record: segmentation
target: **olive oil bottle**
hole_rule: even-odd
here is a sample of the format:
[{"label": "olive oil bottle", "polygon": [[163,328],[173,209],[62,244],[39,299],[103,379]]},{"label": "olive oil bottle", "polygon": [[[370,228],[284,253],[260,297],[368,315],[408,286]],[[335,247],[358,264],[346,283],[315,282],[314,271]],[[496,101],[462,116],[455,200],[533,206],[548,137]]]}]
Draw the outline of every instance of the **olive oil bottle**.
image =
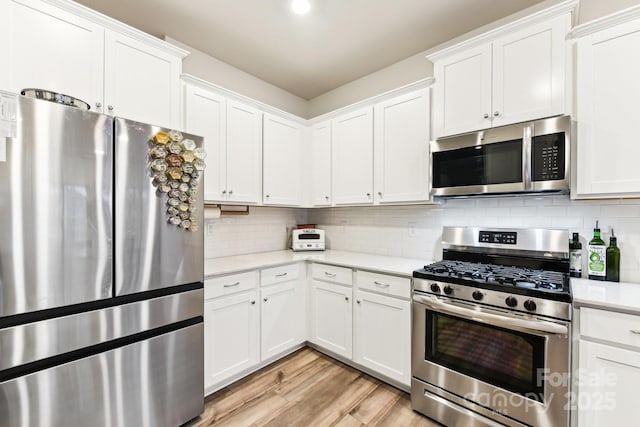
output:
[{"label": "olive oil bottle", "polygon": [[579,239],[579,233],[573,233],[573,239],[569,241],[570,275],[572,277],[578,277],[578,278],[582,276],[582,245]]},{"label": "olive oil bottle", "polygon": [[609,247],[606,250],[606,280],[608,281],[619,282],[620,262],[620,250],[617,244],[617,239],[614,234],[614,230],[611,228],[611,234]]},{"label": "olive oil bottle", "polygon": [[598,225],[598,221],[596,221],[593,238],[589,241],[588,248],[588,279],[604,281],[606,278],[606,244],[602,239],[600,230]]}]

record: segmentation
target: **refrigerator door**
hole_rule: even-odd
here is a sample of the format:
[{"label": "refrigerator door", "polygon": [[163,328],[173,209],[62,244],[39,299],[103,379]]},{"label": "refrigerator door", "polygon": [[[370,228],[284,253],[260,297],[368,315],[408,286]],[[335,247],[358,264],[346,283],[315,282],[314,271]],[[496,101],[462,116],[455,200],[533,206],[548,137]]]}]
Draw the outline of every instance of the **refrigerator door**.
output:
[{"label": "refrigerator door", "polygon": [[108,298],[112,293],[111,199],[112,189],[112,117],[106,116],[41,100],[0,93],[3,108],[2,147],[0,162],[0,317]]},{"label": "refrigerator door", "polygon": [[[198,231],[188,231],[168,223],[167,208],[167,195],[158,191],[152,182],[152,173],[149,166],[150,160],[148,152],[153,145],[151,141],[159,131],[169,132],[170,130],[120,118],[115,118],[115,292],[117,296],[203,281],[204,277],[204,239],[202,230],[203,220],[203,180],[201,175],[196,196],[198,206],[194,214],[200,227]],[[198,147],[202,147],[202,137],[184,134],[184,138],[192,139]]]}]

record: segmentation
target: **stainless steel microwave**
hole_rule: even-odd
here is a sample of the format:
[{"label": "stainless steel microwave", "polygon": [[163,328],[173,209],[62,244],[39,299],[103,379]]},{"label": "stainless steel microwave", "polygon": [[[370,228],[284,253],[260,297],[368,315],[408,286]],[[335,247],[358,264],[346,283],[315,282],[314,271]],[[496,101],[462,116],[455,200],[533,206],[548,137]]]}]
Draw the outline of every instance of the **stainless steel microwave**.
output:
[{"label": "stainless steel microwave", "polygon": [[571,120],[569,116],[560,116],[551,118],[490,129],[436,140],[430,143],[431,169],[431,195],[436,196],[456,196],[542,192],[568,192],[570,187],[570,158]]}]

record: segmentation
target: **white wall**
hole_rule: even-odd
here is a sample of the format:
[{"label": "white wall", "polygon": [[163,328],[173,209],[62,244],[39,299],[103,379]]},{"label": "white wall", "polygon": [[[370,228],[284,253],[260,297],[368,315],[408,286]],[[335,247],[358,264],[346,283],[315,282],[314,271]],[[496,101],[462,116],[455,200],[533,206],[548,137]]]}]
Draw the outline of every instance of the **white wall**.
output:
[{"label": "white wall", "polygon": [[[439,243],[442,226],[533,227],[567,229],[571,232],[580,232],[584,252],[582,261],[586,262],[586,247],[593,234],[594,221],[599,220],[605,241],[609,243],[610,227],[614,227],[621,253],[621,281],[640,283],[640,200],[582,201],[571,201],[568,196],[547,196],[543,197],[521,197],[458,199],[446,200],[443,205],[426,206],[371,207],[336,208],[309,210],[308,221],[326,230],[327,245],[329,249],[374,253],[392,256],[401,256],[424,259],[425,263],[441,259],[441,247]],[[586,265],[582,272],[586,274]]]},{"label": "white wall", "polygon": [[306,209],[258,207],[250,207],[250,215],[234,215],[222,216],[218,219],[206,220],[204,225],[205,245],[205,258],[213,258],[236,255],[281,250],[288,249],[290,232],[297,224],[307,224],[307,213]]},{"label": "white wall", "polygon": [[235,92],[303,118],[307,118],[308,101],[258,78],[254,76],[202,52],[177,40],[166,37],[166,40],[170,43],[188,50],[190,53],[183,61],[182,71]]}]

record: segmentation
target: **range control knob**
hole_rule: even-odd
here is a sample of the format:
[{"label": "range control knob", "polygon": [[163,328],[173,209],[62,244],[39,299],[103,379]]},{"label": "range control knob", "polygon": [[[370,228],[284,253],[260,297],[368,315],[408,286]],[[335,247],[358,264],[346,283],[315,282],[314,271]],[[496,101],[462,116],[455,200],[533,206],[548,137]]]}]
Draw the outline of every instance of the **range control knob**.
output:
[{"label": "range control knob", "polygon": [[483,299],[484,295],[481,291],[475,290],[472,294],[473,299],[479,301],[480,301]]},{"label": "range control knob", "polygon": [[517,299],[515,298],[516,297],[510,296],[505,299],[506,306],[513,307],[517,306]]},{"label": "range control knob", "polygon": [[440,291],[440,288],[438,284],[436,283],[432,283],[430,287],[432,292],[437,293],[441,292]]},{"label": "range control knob", "polygon": [[537,307],[536,306],[536,302],[530,299],[528,300],[526,300],[523,305],[524,305],[525,309],[529,311],[535,311]]},{"label": "range control knob", "polygon": [[453,292],[453,288],[449,285],[445,285],[447,286],[444,286],[443,290],[446,295],[451,295]]}]

